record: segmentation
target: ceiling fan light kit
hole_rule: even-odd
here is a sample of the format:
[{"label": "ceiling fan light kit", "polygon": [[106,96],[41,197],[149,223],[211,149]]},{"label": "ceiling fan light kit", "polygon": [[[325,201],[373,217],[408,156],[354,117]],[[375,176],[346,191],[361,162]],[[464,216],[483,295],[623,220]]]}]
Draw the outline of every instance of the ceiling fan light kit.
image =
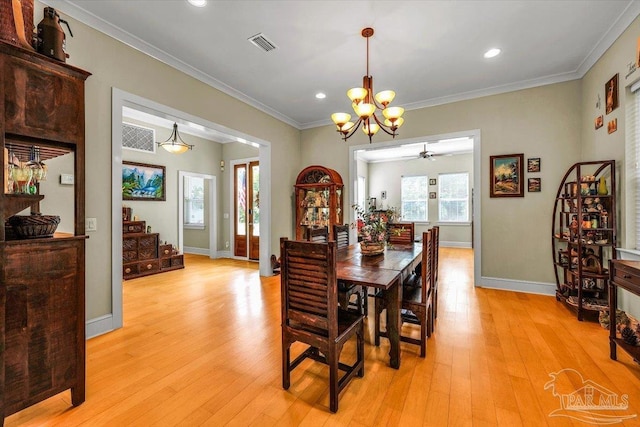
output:
[{"label": "ceiling fan light kit", "polygon": [[[372,138],[380,129],[395,138],[397,129],[405,122],[401,116],[405,112],[403,107],[388,107],[395,97],[395,92],[391,90],[384,90],[374,95],[373,88],[373,77],[369,75],[369,39],[374,33],[373,28],[366,28],[362,30],[361,35],[366,38],[367,42],[366,70],[367,74],[363,78],[363,87],[350,88],[347,92],[347,96],[352,102],[353,109],[358,118],[356,122],[351,122],[351,115],[347,113],[334,113],[331,117],[344,141],[351,137],[361,125],[363,131],[369,138],[369,142],[372,143]],[[379,119],[376,114],[376,110],[381,110],[385,120]]]}]

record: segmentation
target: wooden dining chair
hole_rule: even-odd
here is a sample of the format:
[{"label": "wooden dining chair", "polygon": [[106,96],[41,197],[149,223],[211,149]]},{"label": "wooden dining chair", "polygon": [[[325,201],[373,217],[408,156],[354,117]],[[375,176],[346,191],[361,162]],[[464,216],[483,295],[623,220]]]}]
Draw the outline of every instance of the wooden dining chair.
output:
[{"label": "wooden dining chair", "polygon": [[[282,363],[283,389],[288,389],[290,385],[290,374],[304,359],[308,358],[327,364],[329,369],[330,412],[338,412],[338,395],[356,374],[360,378],[364,375],[364,338],[363,315],[340,309],[337,298],[336,259],[336,243],[332,241],[327,244],[299,241],[291,241],[281,237],[280,243],[281,253],[281,293]],[[356,349],[355,362],[351,365],[340,362],[340,355],[344,344],[355,336],[356,340]],[[291,347],[296,341],[310,346],[291,362]],[[346,372],[339,379],[340,370]],[[309,377],[316,377],[315,373]]]},{"label": "wooden dining chair", "polygon": [[411,244],[414,242],[415,228],[415,223],[411,222],[407,223],[387,223],[388,239],[389,243],[394,244]]},{"label": "wooden dining chair", "polygon": [[328,227],[324,226],[325,227],[311,227],[307,228],[306,235],[306,240],[311,242],[322,243],[327,243],[329,240],[329,236]]},{"label": "wooden dining chair", "polygon": [[[368,309],[366,294],[366,287],[342,281],[338,281],[338,299],[340,306],[346,309],[352,309],[365,315],[367,315]],[[333,225],[333,235],[337,245],[337,250],[346,249],[349,245],[350,241],[349,236],[349,227],[348,223],[343,225]],[[355,294],[356,298],[354,302],[350,301]]]},{"label": "wooden dining chair", "polygon": [[[421,273],[419,276],[420,281],[418,286],[403,286],[403,294],[401,308],[401,324],[405,323],[416,324],[420,326],[420,334],[418,338],[401,333],[400,337],[401,341],[419,345],[421,358],[426,356],[426,340],[430,337],[433,330],[433,309],[432,305],[433,293],[432,257],[433,255],[433,230],[429,230],[423,233],[422,243]],[[379,345],[379,336],[387,337],[386,332],[381,330],[380,324],[382,311],[386,308],[381,298],[375,298],[375,339],[376,345]]]}]

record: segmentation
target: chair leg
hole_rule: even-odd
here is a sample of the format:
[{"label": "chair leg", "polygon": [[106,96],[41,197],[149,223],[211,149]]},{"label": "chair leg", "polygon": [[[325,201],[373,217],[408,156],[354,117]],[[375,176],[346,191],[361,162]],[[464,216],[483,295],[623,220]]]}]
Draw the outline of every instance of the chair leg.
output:
[{"label": "chair leg", "polygon": [[329,388],[330,394],[329,398],[330,402],[330,411],[334,413],[337,412],[338,408],[339,380],[339,369],[338,367],[339,355],[334,345],[329,349],[329,353],[327,356],[327,360],[329,367]]},{"label": "chair leg", "polygon": [[427,314],[426,318],[427,322],[427,327],[426,331],[427,335],[427,338],[430,338],[432,334],[433,330],[433,314],[432,305],[427,306]]},{"label": "chair leg", "polygon": [[366,286],[362,286],[362,292],[361,292],[363,299],[363,304],[364,316],[368,316],[368,289]]},{"label": "chair leg", "polygon": [[360,370],[356,373],[358,377],[363,377],[364,375],[364,322],[361,322],[356,334],[357,342],[357,363],[362,362]]},{"label": "chair leg", "polygon": [[[421,321],[420,328],[421,337],[420,340],[421,344],[420,345],[420,357],[425,357],[426,355],[426,351],[427,331],[428,327],[427,326],[427,322],[425,322],[424,315]],[[428,313],[424,313],[422,314],[426,314]]]},{"label": "chair leg", "polygon": [[282,379],[283,389],[287,390],[290,386],[290,347],[288,342],[283,339],[282,344]]}]

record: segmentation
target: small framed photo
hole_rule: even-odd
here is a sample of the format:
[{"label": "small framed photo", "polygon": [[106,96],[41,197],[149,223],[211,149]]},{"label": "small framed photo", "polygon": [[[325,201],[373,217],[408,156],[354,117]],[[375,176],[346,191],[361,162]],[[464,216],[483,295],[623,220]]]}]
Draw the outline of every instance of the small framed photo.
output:
[{"label": "small framed photo", "polygon": [[540,172],[541,168],[541,159],[539,158],[529,158],[527,162],[527,172]]},{"label": "small framed photo", "polygon": [[617,118],[608,122],[608,133],[611,134],[617,131]]},{"label": "small framed photo", "polygon": [[528,181],[528,192],[540,192],[541,190],[541,178],[529,178]]},{"label": "small framed photo", "polygon": [[436,192],[430,192],[429,194],[429,198],[432,199],[436,199],[437,195]]},{"label": "small framed photo", "polygon": [[618,97],[618,74],[615,74],[605,85],[605,90],[606,107],[605,109],[607,115],[617,108],[619,104]]},{"label": "small framed photo", "polygon": [[596,116],[595,123],[595,128],[596,130],[602,127],[603,125],[603,116],[601,115],[597,117]]},{"label": "small framed photo", "polygon": [[509,154],[505,155],[490,156],[490,197],[524,197],[524,154]]},{"label": "small framed photo", "polygon": [[436,185],[437,181],[436,179],[429,179],[429,185]]}]

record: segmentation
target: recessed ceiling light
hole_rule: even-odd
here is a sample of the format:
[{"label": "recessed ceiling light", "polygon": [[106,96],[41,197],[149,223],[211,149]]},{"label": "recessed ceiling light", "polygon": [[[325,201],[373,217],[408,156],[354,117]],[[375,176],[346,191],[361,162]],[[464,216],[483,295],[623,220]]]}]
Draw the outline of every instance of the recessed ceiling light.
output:
[{"label": "recessed ceiling light", "polygon": [[326,94],[321,92],[320,92],[315,95],[315,97],[318,99],[322,99],[326,98]]},{"label": "recessed ceiling light", "polygon": [[203,7],[206,5],[207,1],[205,0],[186,0],[192,5],[198,7]]},{"label": "recessed ceiling light", "polygon": [[484,53],[484,58],[488,58],[487,59],[495,57],[501,53],[501,49],[497,48],[493,48]]}]

